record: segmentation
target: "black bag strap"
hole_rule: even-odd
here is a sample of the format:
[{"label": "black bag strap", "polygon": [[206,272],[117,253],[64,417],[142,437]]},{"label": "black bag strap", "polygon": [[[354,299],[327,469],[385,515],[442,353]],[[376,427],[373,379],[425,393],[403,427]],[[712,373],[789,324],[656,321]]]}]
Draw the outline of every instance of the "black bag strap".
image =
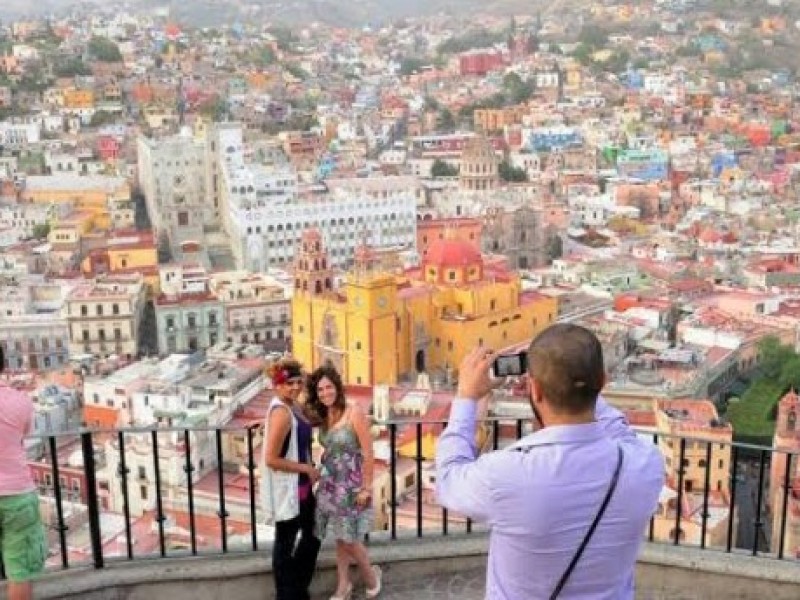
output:
[{"label": "black bag strap", "polygon": [[617,485],[623,462],[623,452],[621,446],[618,445],[618,461],[607,492],[600,508],[583,540],[572,559],[569,565],[561,577],[555,589],[550,597],[550,600],[555,600],[560,594],[585,550],[609,504]]}]

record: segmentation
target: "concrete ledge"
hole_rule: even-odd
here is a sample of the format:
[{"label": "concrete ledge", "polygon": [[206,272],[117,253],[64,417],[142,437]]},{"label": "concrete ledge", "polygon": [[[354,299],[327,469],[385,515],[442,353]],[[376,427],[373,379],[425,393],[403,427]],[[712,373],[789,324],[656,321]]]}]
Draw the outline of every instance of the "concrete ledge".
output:
[{"label": "concrete ledge", "polygon": [[[171,600],[213,600],[224,598],[239,600],[259,600],[272,597],[271,565],[268,550],[220,556],[137,560],[133,562],[116,562],[101,570],[85,567],[49,573],[35,583],[36,598],[46,599],[119,600],[149,600],[153,598],[167,598]],[[644,544],[637,570],[637,597],[641,600],[703,600],[722,598],[738,600],[767,597],[773,600],[797,600],[800,596],[800,565],[792,561],[780,561],[737,553],[728,554],[712,550],[702,551],[696,549],[657,544]],[[488,538],[484,533],[443,537],[409,538],[389,541],[382,535],[370,542],[370,551],[373,559],[384,566],[388,582],[406,581],[446,573],[475,573],[485,567]],[[330,547],[325,547],[320,557],[318,574],[314,584],[314,595],[325,599],[335,585],[335,560]]]}]

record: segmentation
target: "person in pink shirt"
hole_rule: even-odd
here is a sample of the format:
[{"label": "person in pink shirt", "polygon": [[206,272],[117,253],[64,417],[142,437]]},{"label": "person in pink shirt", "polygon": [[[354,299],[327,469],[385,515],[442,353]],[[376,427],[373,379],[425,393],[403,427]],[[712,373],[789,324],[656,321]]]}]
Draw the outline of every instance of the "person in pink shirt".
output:
[{"label": "person in pink shirt", "polygon": [[[34,414],[33,403],[27,395],[6,385],[0,380],[0,550],[8,582],[8,600],[29,600],[33,597],[31,580],[43,570],[46,554],[46,540],[39,509],[39,499],[27,462],[23,438],[32,431]],[[6,361],[0,345],[0,373],[4,369]]]}]

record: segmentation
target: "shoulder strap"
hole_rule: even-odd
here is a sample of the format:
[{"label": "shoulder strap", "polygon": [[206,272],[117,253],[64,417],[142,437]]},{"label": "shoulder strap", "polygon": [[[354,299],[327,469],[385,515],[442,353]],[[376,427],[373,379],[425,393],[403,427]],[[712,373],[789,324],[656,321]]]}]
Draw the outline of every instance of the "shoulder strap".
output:
[{"label": "shoulder strap", "polygon": [[555,600],[562,591],[570,576],[580,559],[595,531],[611,500],[617,485],[623,461],[623,449],[618,444],[618,461],[608,489],[600,508],[584,538],[564,573],[561,577],[555,589],[550,597],[550,600]]}]

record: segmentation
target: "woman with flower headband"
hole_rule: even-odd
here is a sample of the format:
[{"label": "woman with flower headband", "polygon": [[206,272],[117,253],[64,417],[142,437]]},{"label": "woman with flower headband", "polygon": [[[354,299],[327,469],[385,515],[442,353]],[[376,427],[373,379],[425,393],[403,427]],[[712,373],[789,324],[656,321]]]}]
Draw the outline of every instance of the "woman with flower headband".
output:
[{"label": "woman with flower headband", "polygon": [[366,588],[366,598],[375,598],[380,594],[382,574],[380,567],[372,565],[362,540],[369,531],[372,519],[372,493],[374,464],[373,451],[368,419],[356,404],[346,400],[341,376],[332,365],[318,367],[310,376],[307,385],[307,404],[310,410],[319,416],[321,423],[320,442],[324,448],[321,464],[321,477],[317,492],[317,527],[322,538],[329,534],[336,540],[337,590],[330,600],[350,600],[353,590],[349,572],[351,563],[356,563]]},{"label": "woman with flower headband", "polygon": [[[320,474],[311,463],[311,436],[312,424],[304,414],[298,400],[304,384],[304,377],[300,363],[290,358],[283,358],[272,365],[267,372],[271,379],[276,393],[269,406],[266,419],[262,465],[261,492],[262,508],[268,523],[274,524],[273,569],[277,600],[309,600],[309,588],[315,569],[320,543],[314,532],[316,504],[312,488]],[[301,538],[297,543],[298,532]]]}]

